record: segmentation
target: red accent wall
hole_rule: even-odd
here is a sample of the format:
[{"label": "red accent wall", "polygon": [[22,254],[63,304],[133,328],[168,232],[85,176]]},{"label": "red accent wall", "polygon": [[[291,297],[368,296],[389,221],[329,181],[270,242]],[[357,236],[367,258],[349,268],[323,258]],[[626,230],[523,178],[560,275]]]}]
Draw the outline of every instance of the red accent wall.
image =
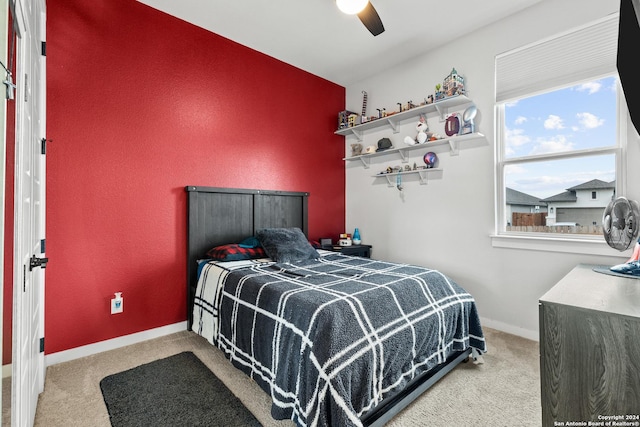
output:
[{"label": "red accent wall", "polygon": [[[47,257],[45,304],[45,353],[52,353],[186,320],[186,185],[252,188],[309,192],[309,238],[336,237],[344,228],[345,207],[344,138],[334,135],[338,111],[344,108],[345,88],[131,0],[47,0],[47,137],[54,140],[47,145]],[[112,316],[108,309],[114,292],[123,292],[124,313]]]}]

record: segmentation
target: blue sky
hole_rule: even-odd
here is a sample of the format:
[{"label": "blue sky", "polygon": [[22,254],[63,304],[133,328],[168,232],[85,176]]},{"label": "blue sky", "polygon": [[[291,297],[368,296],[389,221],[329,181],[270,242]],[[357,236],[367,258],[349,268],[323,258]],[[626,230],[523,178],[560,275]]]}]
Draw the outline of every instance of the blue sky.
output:
[{"label": "blue sky", "polygon": [[[610,77],[520,100],[505,106],[505,119],[506,131],[505,158],[509,158],[609,146],[616,144],[617,110],[616,93],[617,77]],[[505,171],[506,186],[542,199],[560,193],[573,186],[595,179],[609,182],[615,179],[615,159],[613,155],[606,156],[590,156],[574,159],[534,162],[509,166]]]}]

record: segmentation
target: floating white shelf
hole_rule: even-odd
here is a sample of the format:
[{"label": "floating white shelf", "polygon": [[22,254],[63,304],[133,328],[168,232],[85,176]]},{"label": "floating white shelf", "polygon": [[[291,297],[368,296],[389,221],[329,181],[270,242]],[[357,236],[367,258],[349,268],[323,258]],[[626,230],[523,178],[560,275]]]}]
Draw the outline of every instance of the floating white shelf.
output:
[{"label": "floating white shelf", "polygon": [[397,178],[392,180],[391,177],[396,177],[399,175],[410,175],[417,174],[421,185],[426,185],[428,182],[428,173],[439,172],[443,170],[439,168],[432,168],[428,169],[419,169],[415,170],[398,172],[390,173],[380,173],[372,176],[376,178],[386,177],[389,187],[395,187],[398,183],[394,182]]},{"label": "floating white shelf", "polygon": [[441,120],[445,120],[448,113],[454,109],[460,109],[461,106],[473,103],[470,99],[464,95],[458,95],[442,99],[433,103],[420,106],[401,112],[396,113],[358,125],[337,130],[334,134],[343,135],[355,135],[358,141],[362,141],[366,131],[383,127],[390,127],[394,133],[400,133],[400,122],[411,118],[420,116],[426,119],[428,115],[435,113],[439,115]]},{"label": "floating white shelf", "polygon": [[379,152],[354,156],[343,158],[346,161],[362,161],[364,168],[369,168],[370,164],[371,158],[381,156],[396,154],[398,155],[403,163],[408,162],[408,152],[419,149],[430,149],[430,148],[448,144],[450,149],[450,154],[454,156],[459,154],[459,144],[475,139],[484,138],[484,134],[476,132],[476,133],[454,136],[447,138],[426,142],[422,144],[408,145],[402,143],[403,147],[392,148]]}]

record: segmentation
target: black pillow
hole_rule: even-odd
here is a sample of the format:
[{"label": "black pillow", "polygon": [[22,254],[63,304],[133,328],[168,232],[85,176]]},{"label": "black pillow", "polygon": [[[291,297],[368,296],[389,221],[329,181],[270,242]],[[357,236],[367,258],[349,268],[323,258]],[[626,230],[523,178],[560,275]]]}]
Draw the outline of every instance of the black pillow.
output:
[{"label": "black pillow", "polygon": [[293,263],[299,261],[319,258],[319,253],[313,248],[300,228],[270,228],[259,230],[256,235],[268,257],[276,262],[283,263]]}]

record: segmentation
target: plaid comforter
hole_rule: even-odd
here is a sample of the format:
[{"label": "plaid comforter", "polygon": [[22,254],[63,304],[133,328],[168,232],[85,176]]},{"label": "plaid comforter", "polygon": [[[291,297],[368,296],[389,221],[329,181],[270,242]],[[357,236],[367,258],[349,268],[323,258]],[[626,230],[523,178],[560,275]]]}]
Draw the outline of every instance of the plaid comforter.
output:
[{"label": "plaid comforter", "polygon": [[195,299],[193,330],[221,349],[234,365],[252,377],[272,397],[272,416],[277,419],[292,419],[298,426],[361,426],[360,417],[388,395],[400,389],[415,376],[445,361],[452,352],[472,347],[484,353],[486,346],[473,297],[442,273],[427,268],[330,253],[319,258],[292,265],[259,260],[207,264],[202,267]]}]

